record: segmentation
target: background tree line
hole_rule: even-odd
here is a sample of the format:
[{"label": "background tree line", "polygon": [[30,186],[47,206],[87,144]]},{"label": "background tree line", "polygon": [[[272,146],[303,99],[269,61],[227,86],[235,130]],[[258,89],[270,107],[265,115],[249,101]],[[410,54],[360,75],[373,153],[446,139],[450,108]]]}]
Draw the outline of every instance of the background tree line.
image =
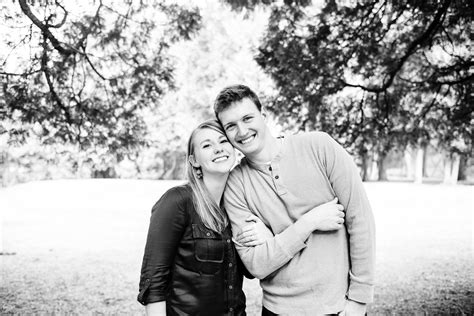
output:
[{"label": "background tree line", "polygon": [[79,5],[58,1],[32,1],[22,0],[2,3],[1,96],[2,184],[39,179],[63,177],[131,177],[161,179],[181,178],[185,145],[190,129],[203,119],[212,117],[212,101],[219,89],[228,84],[242,81],[258,91],[284,131],[323,130],[331,134],[355,156],[365,179],[386,179],[387,164],[406,153],[414,153],[407,161],[418,161],[415,177],[419,182],[423,176],[423,163],[428,145],[442,150],[445,156],[445,180],[456,180],[465,174],[472,154],[472,91],[473,67],[470,32],[474,6],[468,1],[375,1],[314,1],[227,0],[223,3],[205,2],[198,7],[171,2],[117,1],[87,1]]}]

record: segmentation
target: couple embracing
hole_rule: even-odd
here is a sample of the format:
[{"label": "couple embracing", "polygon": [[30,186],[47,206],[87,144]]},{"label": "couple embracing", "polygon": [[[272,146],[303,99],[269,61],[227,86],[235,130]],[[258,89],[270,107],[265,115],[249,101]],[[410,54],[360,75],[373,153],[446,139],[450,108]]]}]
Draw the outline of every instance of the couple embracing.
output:
[{"label": "couple embracing", "polygon": [[[187,156],[188,184],[169,189],[153,207],[142,266],[139,289],[138,301],[145,306],[148,315],[245,315],[245,296],[242,289],[243,277],[258,278],[263,291],[262,315],[366,315],[366,304],[372,302],[375,259],[375,230],[372,212],[357,169],[352,159],[344,149],[325,132],[312,132],[275,138],[266,124],[266,114],[256,94],[248,86],[236,85],[223,89],[216,98],[214,108],[217,120],[206,121],[198,126],[189,137]],[[235,168],[235,149],[246,155]]]}]

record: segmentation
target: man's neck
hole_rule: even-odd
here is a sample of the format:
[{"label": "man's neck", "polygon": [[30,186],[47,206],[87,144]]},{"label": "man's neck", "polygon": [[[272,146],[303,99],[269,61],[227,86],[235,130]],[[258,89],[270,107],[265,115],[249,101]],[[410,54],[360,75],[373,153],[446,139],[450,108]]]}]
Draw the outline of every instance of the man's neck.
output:
[{"label": "man's neck", "polygon": [[246,155],[247,159],[256,164],[262,164],[267,163],[271,161],[277,156],[281,149],[281,141],[273,136],[269,136],[265,143],[265,145],[260,152],[256,153],[253,155]]}]

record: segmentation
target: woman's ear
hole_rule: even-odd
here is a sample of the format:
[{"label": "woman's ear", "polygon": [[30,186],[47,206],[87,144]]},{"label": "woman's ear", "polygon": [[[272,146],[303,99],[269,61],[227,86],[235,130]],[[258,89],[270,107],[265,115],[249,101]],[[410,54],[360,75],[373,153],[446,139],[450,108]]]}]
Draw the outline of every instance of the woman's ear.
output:
[{"label": "woman's ear", "polygon": [[194,155],[190,155],[188,159],[189,163],[195,168],[199,168],[200,166],[195,160],[195,159]]},{"label": "woman's ear", "polygon": [[262,107],[261,114],[262,116],[265,122],[266,122],[267,118],[267,111],[265,111]]}]

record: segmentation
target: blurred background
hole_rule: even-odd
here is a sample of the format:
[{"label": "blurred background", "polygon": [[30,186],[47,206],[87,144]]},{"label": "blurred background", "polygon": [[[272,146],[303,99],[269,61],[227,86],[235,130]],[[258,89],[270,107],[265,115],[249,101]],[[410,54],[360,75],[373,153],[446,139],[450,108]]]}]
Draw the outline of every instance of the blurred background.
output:
[{"label": "blurred background", "polygon": [[[374,206],[378,230],[378,289],[370,313],[422,313],[473,314],[472,227],[474,164],[472,153],[473,125],[472,85],[473,81],[472,21],[474,6],[470,0],[411,1],[303,0],[140,1],[90,0],[85,1],[49,0],[7,0],[1,2],[0,45],[0,188],[2,281],[0,285],[1,313],[71,313],[140,314],[144,310],[134,301],[138,285],[138,275],[151,206],[168,187],[183,182],[186,142],[191,130],[203,120],[213,117],[212,103],[220,89],[239,82],[252,87],[271,114],[271,126],[275,134],[319,130],[327,132],[352,153]],[[246,282],[250,315],[258,315],[260,307],[258,281]]]}]

